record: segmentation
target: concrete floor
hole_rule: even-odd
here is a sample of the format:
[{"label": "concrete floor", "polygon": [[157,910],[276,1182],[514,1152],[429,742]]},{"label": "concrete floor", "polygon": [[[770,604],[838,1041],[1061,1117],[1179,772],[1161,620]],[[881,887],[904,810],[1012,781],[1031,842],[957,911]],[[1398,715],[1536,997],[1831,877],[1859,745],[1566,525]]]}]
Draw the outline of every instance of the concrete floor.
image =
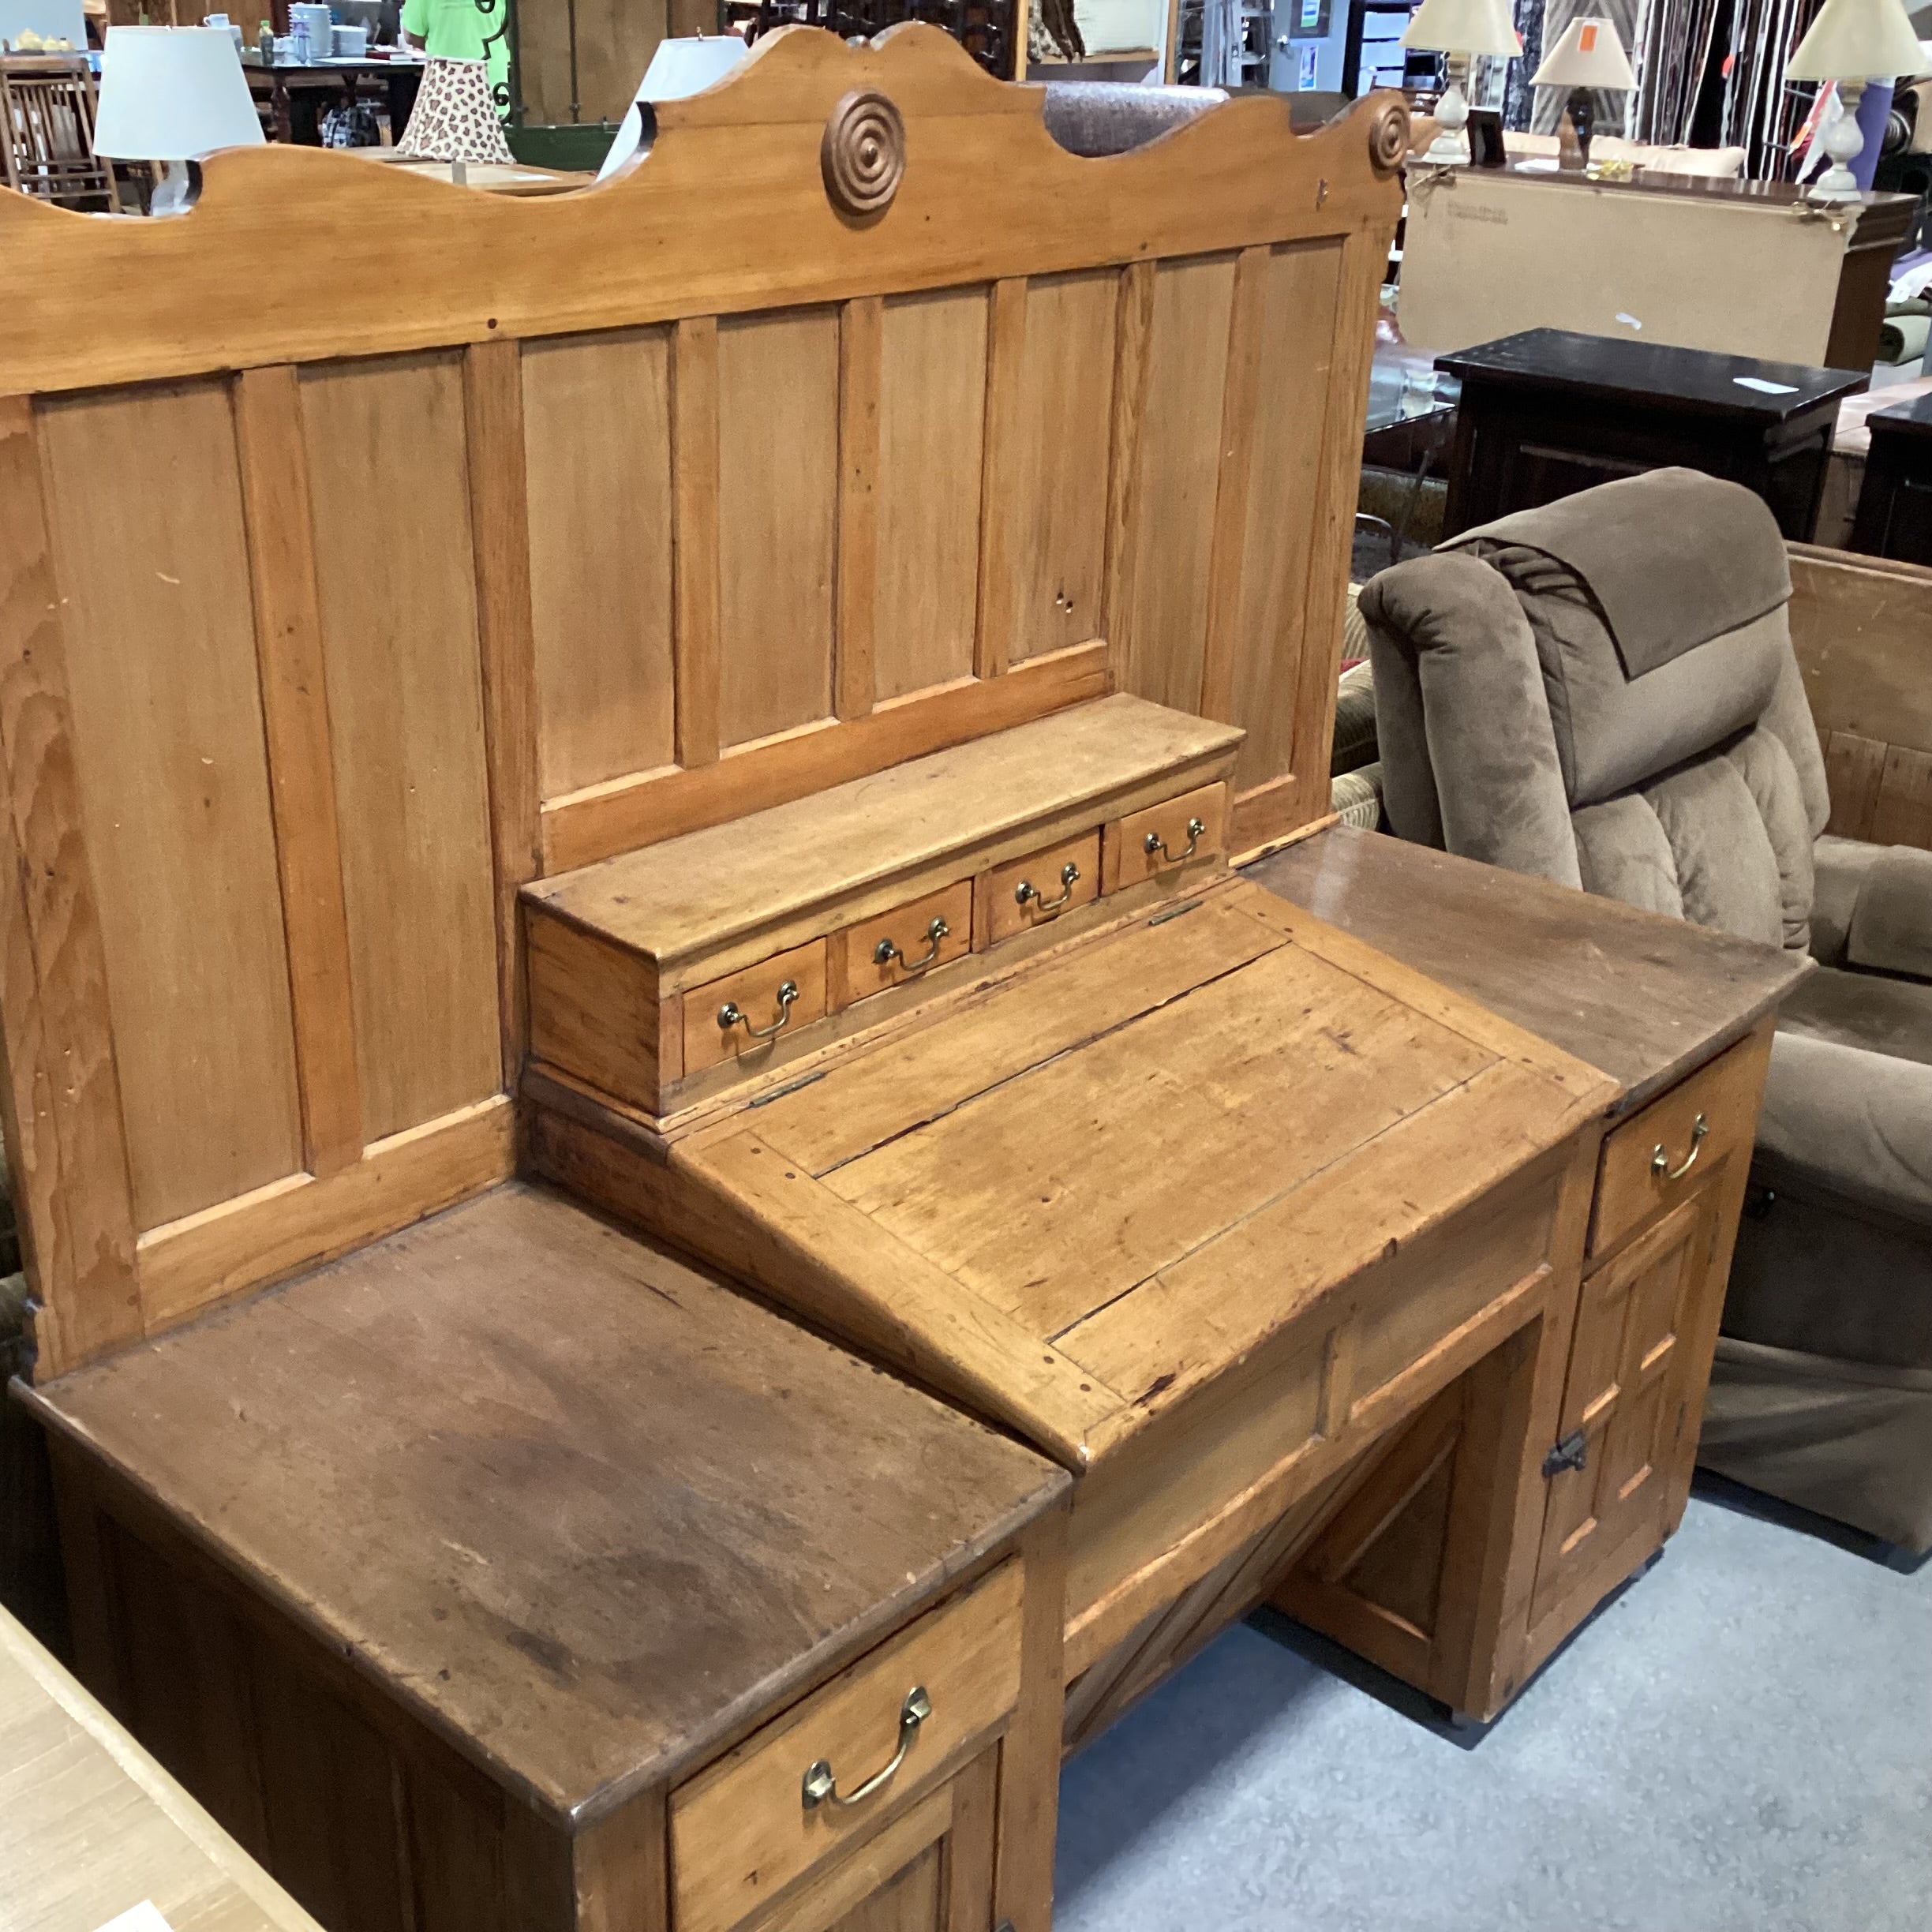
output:
[{"label": "concrete floor", "polygon": [[1473,1747],[1399,1709],[1387,1681],[1357,1670],[1386,1699],[1322,1668],[1320,1642],[1237,1626],[1072,1762],[1062,1775],[1058,1932],[1925,1932],[1932,1924],[1932,1563],[1904,1575],[1802,1530],[1698,1496],[1661,1563],[1601,1612]]}]

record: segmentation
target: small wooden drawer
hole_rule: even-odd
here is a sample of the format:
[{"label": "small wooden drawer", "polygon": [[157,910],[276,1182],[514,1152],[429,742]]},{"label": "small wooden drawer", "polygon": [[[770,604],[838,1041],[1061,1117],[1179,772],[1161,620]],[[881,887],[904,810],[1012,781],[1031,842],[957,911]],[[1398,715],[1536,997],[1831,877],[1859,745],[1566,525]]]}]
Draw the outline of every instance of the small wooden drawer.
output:
[{"label": "small wooden drawer", "polygon": [[987,946],[1048,922],[1064,912],[1093,901],[1099,892],[1100,833],[1096,829],[1002,865],[983,875],[975,884],[975,944]]},{"label": "small wooden drawer", "polygon": [[1225,850],[1227,792],[1226,785],[1215,783],[1116,820],[1105,829],[1102,885],[1108,893],[1163,873],[1176,871],[1185,862],[1221,856]]},{"label": "small wooden drawer", "polygon": [[[731,975],[685,990],[683,1005],[683,1071],[687,1075],[759,1050],[779,1035],[767,1032],[782,1019],[778,1034],[793,1033],[826,1013],[826,942],[816,940]],[[795,996],[788,1000],[781,997],[785,987],[795,988]],[[728,1008],[743,1016],[727,1024]]]},{"label": "small wooden drawer", "polygon": [[1730,1155],[1747,1156],[1754,1136],[1763,1078],[1763,1055],[1754,1039],[1739,1043],[1608,1133],[1603,1143],[1589,1252],[1604,1252],[1651,1220],[1677,1205]]},{"label": "small wooden drawer", "polygon": [[[894,1818],[930,1786],[932,1777],[1002,1724],[1018,1702],[1024,1573],[1020,1562],[1009,1560],[966,1595],[930,1613],[672,1793],[670,1822],[674,1932],[731,1932],[799,1878]],[[807,1775],[822,1762],[843,1794],[882,1771],[904,1740],[904,1760],[872,1796],[852,1806],[805,1802]],[[912,1691],[923,1689],[928,1713],[909,1732],[902,1717]]]},{"label": "small wooden drawer", "polygon": [[972,881],[965,880],[845,928],[832,937],[828,964],[829,1009],[836,1013],[859,1000],[916,978],[926,971],[965,954],[972,945]]}]

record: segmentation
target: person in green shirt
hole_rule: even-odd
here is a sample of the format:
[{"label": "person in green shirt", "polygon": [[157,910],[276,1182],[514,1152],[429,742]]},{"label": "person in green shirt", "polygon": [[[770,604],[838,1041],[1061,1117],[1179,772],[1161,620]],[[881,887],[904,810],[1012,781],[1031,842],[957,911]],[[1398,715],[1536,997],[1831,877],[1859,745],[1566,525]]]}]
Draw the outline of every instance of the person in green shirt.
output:
[{"label": "person in green shirt", "polygon": [[507,117],[509,109],[508,0],[404,0],[399,23],[405,41],[434,57],[487,61],[489,83],[500,114]]}]

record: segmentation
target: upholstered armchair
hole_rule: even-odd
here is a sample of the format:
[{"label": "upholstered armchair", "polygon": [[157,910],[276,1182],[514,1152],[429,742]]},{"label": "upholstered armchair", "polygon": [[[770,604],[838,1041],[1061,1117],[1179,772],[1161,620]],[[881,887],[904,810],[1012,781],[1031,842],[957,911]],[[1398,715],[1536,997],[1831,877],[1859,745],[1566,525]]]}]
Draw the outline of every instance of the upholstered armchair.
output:
[{"label": "upholstered armchair", "polygon": [[1915,1550],[1932,1544],[1932,852],[1821,837],[1829,814],[1825,768],[1788,635],[1788,556],[1769,510],[1742,487],[1683,470],[1621,481],[1481,528],[1373,578],[1359,598],[1369,634],[1386,818],[1397,835],[1796,950],[1818,960],[1780,1017],[1700,1460],[1737,1480]]}]

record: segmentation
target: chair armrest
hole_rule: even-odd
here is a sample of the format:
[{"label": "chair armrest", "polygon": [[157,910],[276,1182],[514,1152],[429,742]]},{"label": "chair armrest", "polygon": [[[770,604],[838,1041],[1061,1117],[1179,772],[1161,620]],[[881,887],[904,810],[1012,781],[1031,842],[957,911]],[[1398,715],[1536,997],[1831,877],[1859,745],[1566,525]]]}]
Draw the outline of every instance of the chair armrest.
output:
[{"label": "chair armrest", "polygon": [[1852,908],[1845,944],[1845,963],[1855,969],[1932,982],[1932,852],[1907,846],[1877,848],[1878,856],[1863,869]]}]

